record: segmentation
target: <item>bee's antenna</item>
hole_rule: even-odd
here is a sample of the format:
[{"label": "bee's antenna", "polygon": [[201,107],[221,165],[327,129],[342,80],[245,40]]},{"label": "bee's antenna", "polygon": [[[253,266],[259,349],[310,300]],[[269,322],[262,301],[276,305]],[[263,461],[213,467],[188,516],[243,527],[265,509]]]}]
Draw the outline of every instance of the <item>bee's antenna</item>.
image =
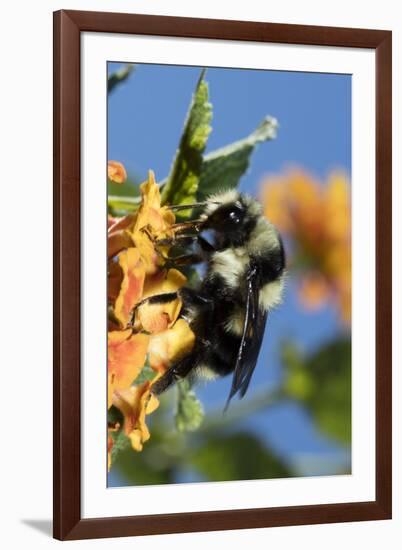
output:
[{"label": "bee's antenna", "polygon": [[206,205],[208,203],[204,202],[197,202],[199,203],[187,204],[175,205],[167,206],[168,209],[176,211],[184,210],[189,209],[202,207]]},{"label": "bee's antenna", "polygon": [[201,219],[197,219],[195,220],[191,220],[177,223],[172,225],[171,228],[175,231],[182,231],[188,229],[194,229],[195,231],[199,231],[201,224],[205,221]]},{"label": "bee's antenna", "polygon": [[195,208],[199,208],[207,205],[208,204],[219,204],[219,202],[205,201],[204,202],[200,202],[191,204],[187,204],[175,205],[167,206],[168,209],[176,211],[183,210],[185,210]]}]

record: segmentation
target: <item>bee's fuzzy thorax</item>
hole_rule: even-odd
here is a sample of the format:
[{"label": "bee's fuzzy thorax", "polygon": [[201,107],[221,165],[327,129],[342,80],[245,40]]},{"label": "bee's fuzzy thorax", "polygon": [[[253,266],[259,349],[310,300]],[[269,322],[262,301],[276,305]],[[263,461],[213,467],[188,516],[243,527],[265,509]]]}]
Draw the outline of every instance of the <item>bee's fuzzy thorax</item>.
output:
[{"label": "bee's fuzzy thorax", "polygon": [[261,255],[268,252],[277,250],[280,246],[280,240],[276,229],[266,218],[260,215],[254,228],[251,233],[247,242],[247,250],[250,255]]},{"label": "bee's fuzzy thorax", "polygon": [[177,378],[188,376],[192,379],[209,379],[234,373],[228,401],[238,392],[240,398],[245,395],[256,365],[269,311],[281,302],[285,279],[285,252],[280,236],[275,228],[264,216],[261,204],[251,197],[234,190],[229,190],[208,197],[197,228],[200,233],[207,232],[207,239],[201,235],[197,239],[200,250],[199,258],[206,257],[206,273],[196,289],[184,286],[176,294],[183,302],[181,317],[189,323],[195,335],[195,342],[192,352],[170,368],[158,381],[156,393],[164,392]]}]

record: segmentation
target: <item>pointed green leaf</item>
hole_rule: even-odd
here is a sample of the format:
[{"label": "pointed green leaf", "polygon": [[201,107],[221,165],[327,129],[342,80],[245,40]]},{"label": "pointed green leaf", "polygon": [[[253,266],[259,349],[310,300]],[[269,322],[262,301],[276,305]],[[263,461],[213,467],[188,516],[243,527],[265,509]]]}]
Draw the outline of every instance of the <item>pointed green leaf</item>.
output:
[{"label": "pointed green leaf", "polygon": [[256,146],[265,141],[275,139],[278,125],[276,118],[267,116],[258,127],[258,128],[247,137],[210,153],[204,157],[201,173],[197,196],[198,200],[204,200],[206,196],[224,190],[234,188],[238,185],[240,179],[247,169],[249,165],[251,156]]},{"label": "pointed green leaf", "polygon": [[196,396],[194,392],[190,387],[190,384],[185,378],[177,383],[178,393],[178,401],[175,419],[176,426],[179,431],[193,431],[198,429],[202,422],[204,415],[204,413],[202,405]]},{"label": "pointed green leaf", "polygon": [[206,145],[211,128],[210,124],[212,117],[212,106],[208,100],[208,85],[204,79],[205,69],[201,74],[194,93],[178,149],[169,175],[167,181],[162,190],[162,204],[181,204],[194,202],[197,192],[202,163],[202,155]]},{"label": "pointed green leaf", "polygon": [[127,64],[117,71],[111,74],[108,78],[108,94],[110,94],[117,86],[125,81],[130,75],[134,71],[135,67],[133,64]]}]

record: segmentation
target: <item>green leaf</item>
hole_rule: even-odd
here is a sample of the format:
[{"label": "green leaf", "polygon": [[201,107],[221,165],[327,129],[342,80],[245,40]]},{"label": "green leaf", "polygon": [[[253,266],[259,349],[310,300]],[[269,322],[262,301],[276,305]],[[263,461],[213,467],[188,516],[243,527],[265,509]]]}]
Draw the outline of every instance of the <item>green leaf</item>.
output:
[{"label": "green leaf", "polygon": [[111,460],[113,465],[117,458],[119,454],[126,450],[131,449],[131,444],[129,438],[125,434],[123,428],[117,432],[111,432],[114,442],[111,452]]},{"label": "green leaf", "polygon": [[110,94],[116,87],[127,79],[135,69],[135,66],[132,64],[125,64],[122,68],[115,72],[111,74],[108,78],[108,94]]},{"label": "green leaf", "polygon": [[156,374],[149,364],[148,359],[143,368],[138,376],[134,381],[136,385],[142,384],[143,382],[151,380],[154,378]]},{"label": "green leaf", "polygon": [[174,474],[176,466],[178,460],[176,456],[171,457],[165,452],[164,441],[166,443],[165,434],[158,433],[156,430],[152,430],[151,440],[147,441],[141,453],[133,450],[127,437],[128,444],[119,449],[115,457],[113,456],[114,446],[112,450],[112,463],[111,472],[117,472],[123,479],[123,485],[138,485],[153,484],[170,483],[174,481]]},{"label": "green leaf", "polygon": [[288,344],[283,349],[282,358],[287,370],[285,385],[285,390],[288,396],[301,401],[311,413],[320,430],[331,437],[344,444],[350,444],[351,440],[351,343],[349,339],[340,339],[326,345],[309,357],[305,358],[292,346]]},{"label": "green leaf", "polygon": [[130,212],[137,209],[141,203],[141,197],[133,197],[125,196],[110,195],[108,198],[108,207],[110,211],[117,212]]},{"label": "green leaf", "polygon": [[228,435],[218,433],[208,438],[202,446],[194,451],[190,463],[209,481],[222,481],[256,479],[267,479],[283,477],[289,477],[294,475],[291,471],[270,449],[266,448],[256,436],[248,433],[240,432]]},{"label": "green leaf", "polygon": [[110,214],[117,215],[125,215],[134,211],[137,210],[141,202],[141,199],[139,187],[140,179],[136,176],[130,176],[123,185],[115,183],[109,180],[107,181],[108,197],[108,210]]},{"label": "green leaf", "polygon": [[186,120],[183,132],[175,158],[169,175],[166,183],[162,189],[162,204],[189,204],[194,202],[197,193],[198,185],[202,164],[202,155],[206,145],[211,128],[210,124],[212,117],[212,106],[208,100],[208,85],[204,79],[205,71],[204,69],[201,74],[194,93]]},{"label": "green leaf", "polygon": [[267,116],[258,127],[258,128],[247,137],[210,153],[206,155],[203,162],[198,190],[197,199],[202,201],[209,195],[219,191],[235,188],[238,184],[240,179],[247,169],[249,165],[251,155],[258,144],[275,138],[277,130],[278,124],[275,118]]},{"label": "green leaf", "polygon": [[178,396],[178,400],[175,418],[176,427],[180,432],[197,430],[201,424],[204,416],[204,413],[202,405],[196,396],[193,390],[191,390],[190,384],[185,378],[177,382]]},{"label": "green leaf", "polygon": [[116,456],[116,461],[112,464],[111,473],[117,473],[123,480],[123,484],[134,485],[170,483],[175,482],[176,473],[186,461],[187,451],[186,436],[175,429],[172,424],[172,406],[174,402],[173,395],[167,392],[161,400],[158,413],[146,418],[150,429],[151,437],[145,444],[141,452],[134,451],[131,446],[124,449]]}]

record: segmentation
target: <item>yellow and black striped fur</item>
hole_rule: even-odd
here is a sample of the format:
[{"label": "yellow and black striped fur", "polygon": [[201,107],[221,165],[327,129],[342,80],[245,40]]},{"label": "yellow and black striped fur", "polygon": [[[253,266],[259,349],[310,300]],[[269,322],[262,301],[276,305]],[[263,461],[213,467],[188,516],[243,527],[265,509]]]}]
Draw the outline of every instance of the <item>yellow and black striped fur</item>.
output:
[{"label": "yellow and black striped fur", "polygon": [[[177,292],[150,297],[150,302],[167,302],[180,296],[183,303],[181,316],[188,321],[196,337],[192,352],[170,368],[153,386],[153,393],[160,394],[179,378],[188,377],[192,380],[202,377],[211,378],[233,374],[232,384],[227,403],[237,392],[241,398],[246,392],[256,365],[269,311],[280,303],[284,287],[285,257],[282,241],[276,229],[263,215],[261,206],[255,199],[234,190],[211,196],[204,204],[201,214],[193,227],[197,234],[188,233],[180,236],[182,243],[192,243],[194,251],[181,259],[181,263],[187,258],[189,262],[206,261],[206,274],[197,288],[184,287]],[[205,231],[210,237],[208,241],[204,236]]]}]

